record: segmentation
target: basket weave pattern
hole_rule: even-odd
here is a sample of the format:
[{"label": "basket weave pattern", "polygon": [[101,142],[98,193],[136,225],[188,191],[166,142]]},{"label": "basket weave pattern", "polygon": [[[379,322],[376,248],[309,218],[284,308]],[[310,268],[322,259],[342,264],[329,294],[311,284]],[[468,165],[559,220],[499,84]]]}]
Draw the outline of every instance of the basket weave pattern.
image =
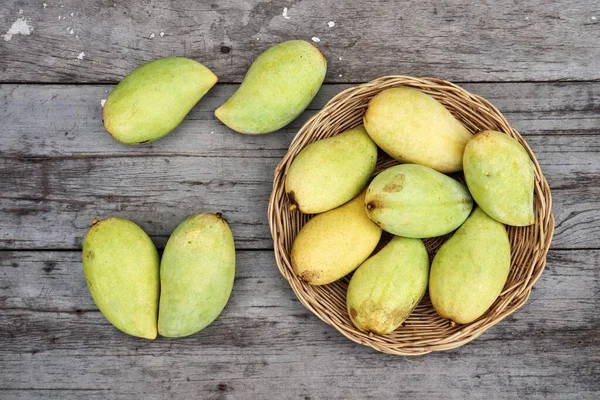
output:
[{"label": "basket weave pattern", "polygon": [[[511,127],[503,115],[488,101],[453,84],[439,79],[404,76],[386,76],[346,90],[337,95],[302,127],[292,142],[287,153],[276,169],[268,213],[273,240],[277,265],[301,303],[328,324],[334,327],[349,339],[382,352],[397,355],[417,355],[458,347],[476,338],[492,326],[522,306],[530,295],[532,287],[543,271],[554,228],[551,194],[548,184],[532,151],[518,132]],[[507,282],[501,295],[483,316],[470,324],[456,325],[440,317],[435,311],[427,294],[402,326],[390,334],[384,336],[370,335],[355,328],[347,314],[346,295],[349,277],[325,286],[311,286],[296,277],[291,267],[290,252],[295,236],[310,217],[295,210],[289,211],[290,203],[285,192],[285,178],[287,170],[298,153],[311,142],[336,135],[362,123],[362,118],[370,99],[382,90],[399,86],[407,86],[415,88],[437,99],[473,133],[486,129],[491,129],[503,132],[519,141],[527,151],[534,165],[535,179],[534,199],[535,224],[527,227],[507,227],[511,248],[511,269]],[[450,235],[424,240],[431,260],[436,251]],[[398,163],[380,150],[376,173]],[[455,178],[462,180],[462,174],[456,174]]]}]

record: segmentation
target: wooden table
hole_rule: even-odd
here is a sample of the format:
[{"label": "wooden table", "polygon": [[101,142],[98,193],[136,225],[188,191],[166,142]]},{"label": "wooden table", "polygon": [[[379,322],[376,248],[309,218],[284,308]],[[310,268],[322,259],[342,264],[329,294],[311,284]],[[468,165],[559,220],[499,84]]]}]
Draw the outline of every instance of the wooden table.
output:
[{"label": "wooden table", "polygon": [[[597,0],[528,1],[374,1],[216,1],[31,0],[4,0],[0,12],[2,34],[16,21],[27,34],[6,35],[0,46],[0,399],[174,399],[187,398],[290,399],[440,398],[449,399],[598,399],[600,395],[600,10]],[[273,171],[299,127],[335,94],[352,85],[386,74],[445,77],[488,99],[504,112],[533,148],[552,189],[557,228],[545,270],[526,305],[473,342],[455,350],[411,358],[384,355],[351,342],[313,316],[297,300],[275,265],[266,213]],[[124,335],[111,326],[98,311],[85,287],[80,258],[81,241],[93,217],[121,216],[138,222],[161,248],[176,225],[189,214],[222,211],[234,231],[238,252],[236,284],[230,302],[218,320],[200,333],[183,339],[146,341]],[[330,63],[325,84],[307,111],[296,121],[276,134],[249,137],[230,131],[216,120],[212,111],[234,92],[254,57],[271,44],[294,38],[309,40],[314,37]],[[141,63],[170,54],[199,59],[221,79],[174,133],[152,145],[132,147],[117,144],[102,128],[101,102],[117,81]]]}]

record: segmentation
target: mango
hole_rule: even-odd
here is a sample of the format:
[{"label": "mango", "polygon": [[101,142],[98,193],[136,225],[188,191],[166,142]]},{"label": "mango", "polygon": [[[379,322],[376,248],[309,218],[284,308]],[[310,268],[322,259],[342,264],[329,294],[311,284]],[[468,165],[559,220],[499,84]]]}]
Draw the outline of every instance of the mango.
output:
[{"label": "mango", "polygon": [[429,269],[429,261],[427,251],[423,243],[420,239],[405,238],[396,236],[381,250],[362,264],[354,273],[348,286],[347,299],[348,312],[353,323],[358,329],[370,333],[385,335],[395,330],[406,320],[424,295],[427,288]]},{"label": "mango", "polygon": [[133,336],[149,339],[155,339],[157,335],[157,318],[159,295],[159,257],[153,242],[139,226],[128,220],[120,218],[109,218],[95,222],[84,237],[82,255],[84,273],[88,288],[94,301],[105,318],[119,330]]},{"label": "mango", "polygon": [[363,126],[359,126],[332,137],[316,141],[305,147],[296,157],[288,169],[285,184],[285,190],[292,203],[303,213],[313,214],[328,211],[346,203],[358,195],[365,187],[375,169],[377,158],[377,147],[365,131]]},{"label": "mango", "polygon": [[234,284],[235,268],[235,249],[233,237],[227,222],[218,214],[198,214],[185,219],[171,235],[165,247],[160,266],[161,294],[158,321],[158,333],[166,337],[181,337],[193,334],[203,329],[214,321],[220,314],[228,301]]},{"label": "mango", "polygon": [[194,60],[180,57],[170,57],[156,60],[141,66],[125,77],[110,94],[106,100],[103,110],[103,120],[105,128],[117,142],[130,145],[152,142],[165,136],[171,132],[178,126],[193,107],[217,81],[217,77],[207,68]]},{"label": "mango", "polygon": [[291,253],[291,261],[294,272],[304,281],[313,285],[323,285],[336,281],[351,272],[367,259],[377,245],[383,231],[367,217],[364,208],[365,193],[363,192],[353,200],[337,208],[315,216],[306,223],[297,235],[293,243]]},{"label": "mango", "polygon": [[510,270],[511,254],[508,236],[504,225],[488,216],[479,206],[450,239],[441,246],[434,258],[430,273],[429,292],[432,303],[436,311],[443,317],[451,320],[459,324],[465,324],[475,321],[485,313],[498,297],[506,282]]},{"label": "mango", "polygon": [[407,87],[400,87],[383,90],[370,100],[364,116],[364,125],[368,133],[377,145],[389,155],[400,162],[420,164],[445,173],[460,171],[462,167],[463,152],[467,142],[472,135],[442,104],[432,97],[418,90]]},{"label": "mango", "polygon": [[402,164],[386,169],[374,178],[368,187],[365,200],[367,212],[370,218],[384,230],[395,235],[412,238],[427,238],[444,235],[458,228],[470,214],[473,206],[473,201],[466,187],[459,182],[443,174],[425,166],[413,164]]},{"label": "mango", "polygon": [[216,117],[231,129],[244,134],[261,134],[273,132],[285,126],[297,117],[307,107],[318,91],[324,79],[327,66],[324,56],[318,49],[307,42],[299,40],[293,40],[280,43],[264,51],[252,64],[237,91],[221,106],[215,112]]},{"label": "mango", "polygon": [[534,207],[533,203],[534,189],[534,173],[533,164],[526,150],[516,140],[505,134],[495,131],[487,131],[476,134],[467,144],[463,158],[465,179],[468,187],[477,204],[491,217],[502,223],[515,226],[526,226],[534,223]]}]

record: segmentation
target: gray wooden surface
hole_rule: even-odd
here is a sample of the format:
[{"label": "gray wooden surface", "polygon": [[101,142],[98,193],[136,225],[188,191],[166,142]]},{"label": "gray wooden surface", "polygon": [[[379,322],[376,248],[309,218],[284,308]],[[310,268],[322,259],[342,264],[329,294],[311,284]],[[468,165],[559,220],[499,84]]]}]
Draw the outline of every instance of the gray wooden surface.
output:
[{"label": "gray wooden surface", "polygon": [[[314,0],[257,2],[171,0],[138,2],[81,0],[45,1],[7,0],[0,9],[0,34],[5,34],[19,17],[34,29],[29,36],[15,35],[8,41],[0,39],[0,399],[263,398],[335,399],[357,398],[596,399],[600,397],[600,75],[600,10],[596,1],[471,2],[467,0],[406,2],[377,1],[343,2]],[[275,265],[266,214],[274,169],[301,124],[340,90],[383,74],[433,75],[452,80],[493,102],[530,143],[552,188],[557,228],[545,270],[526,305],[473,342],[455,350],[413,358],[387,356],[352,343],[307,311],[297,300]],[[238,249],[238,268],[233,296],[219,320],[199,334],[184,339],[145,341],[119,333],[99,313],[87,291],[80,261],[81,240],[93,217],[122,216],[138,222],[161,248],[173,228],[185,217],[199,211],[222,211],[231,224]],[[283,131],[261,137],[235,134],[215,120],[212,113],[236,88],[253,57],[270,44],[293,38],[309,39],[314,36],[330,62],[326,83],[307,111]],[[221,82],[199,103],[173,135],[151,145],[132,147],[116,144],[102,128],[100,102],[120,78],[142,62],[172,54],[197,58],[215,71]]]}]

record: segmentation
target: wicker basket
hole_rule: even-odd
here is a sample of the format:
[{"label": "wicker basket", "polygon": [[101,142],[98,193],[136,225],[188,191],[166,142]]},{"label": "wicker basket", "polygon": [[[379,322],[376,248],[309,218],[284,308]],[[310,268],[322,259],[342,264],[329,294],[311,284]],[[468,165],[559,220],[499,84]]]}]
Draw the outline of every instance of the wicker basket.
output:
[{"label": "wicker basket", "polygon": [[[337,95],[302,127],[292,142],[287,153],[276,169],[268,213],[278,267],[300,301],[323,321],[334,327],[349,339],[382,352],[397,355],[420,355],[435,351],[453,349],[471,341],[523,305],[529,297],[532,287],[543,271],[554,228],[550,188],[533,153],[525,141],[496,108],[484,99],[472,94],[453,84],[439,79],[404,76],[386,76],[346,90]],[[485,129],[493,129],[506,133],[520,142],[528,152],[534,164],[535,176],[535,224],[528,227],[507,227],[511,246],[511,270],[503,292],[486,313],[476,321],[465,325],[456,325],[440,317],[434,310],[427,294],[403,325],[390,334],[384,336],[370,335],[355,328],[347,315],[346,294],[349,278],[345,278],[331,284],[322,286],[312,286],[298,279],[293,272],[290,260],[290,252],[295,236],[310,217],[295,210],[289,211],[290,204],[284,189],[287,169],[300,151],[311,142],[336,135],[362,123],[363,114],[370,99],[382,90],[399,86],[410,86],[434,97],[448,108],[451,113],[473,132]],[[448,236],[424,240],[431,258]],[[376,173],[398,163],[380,151]]]}]

